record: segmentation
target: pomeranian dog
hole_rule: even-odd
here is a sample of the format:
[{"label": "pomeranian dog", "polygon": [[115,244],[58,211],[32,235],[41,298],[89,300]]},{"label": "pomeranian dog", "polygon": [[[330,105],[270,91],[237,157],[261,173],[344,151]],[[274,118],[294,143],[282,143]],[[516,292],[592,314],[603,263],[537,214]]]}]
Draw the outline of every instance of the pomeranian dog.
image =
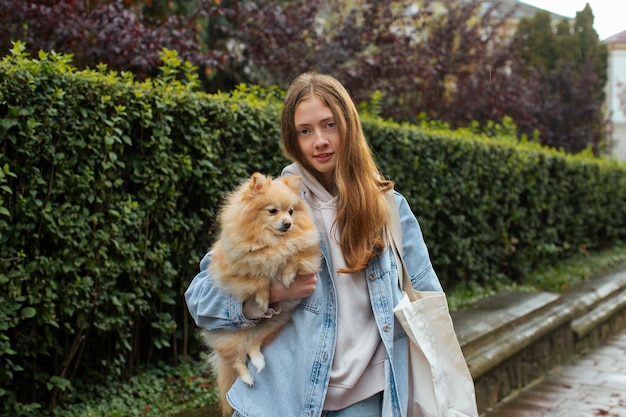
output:
[{"label": "pomeranian dog", "polygon": [[[254,300],[263,312],[269,309],[270,286],[277,281],[289,288],[296,275],[316,272],[320,266],[321,254],[319,243],[319,234],[309,211],[300,195],[302,183],[301,177],[296,175],[280,177],[274,180],[270,177],[259,173],[255,173],[229,195],[219,214],[220,230],[219,238],[212,247],[213,254],[209,270],[216,286],[244,301]],[[217,376],[217,383],[220,393],[220,405],[224,415],[232,415],[233,410],[226,399],[226,394],[238,376],[250,387],[255,381],[247,366],[247,357],[259,372],[265,367],[265,360],[260,348],[270,342],[291,319],[291,311],[301,300],[288,300],[280,303],[280,313],[258,321],[255,326],[234,331],[230,330],[202,331],[205,342],[212,350],[209,361]]]}]

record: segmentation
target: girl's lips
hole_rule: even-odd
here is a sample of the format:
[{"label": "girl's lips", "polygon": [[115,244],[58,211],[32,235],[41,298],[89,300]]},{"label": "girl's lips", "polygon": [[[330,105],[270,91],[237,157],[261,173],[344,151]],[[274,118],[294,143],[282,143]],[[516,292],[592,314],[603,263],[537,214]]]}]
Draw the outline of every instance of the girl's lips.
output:
[{"label": "girl's lips", "polygon": [[315,159],[320,162],[325,162],[331,158],[333,154],[334,153],[322,153],[324,154],[319,154],[314,156]]}]

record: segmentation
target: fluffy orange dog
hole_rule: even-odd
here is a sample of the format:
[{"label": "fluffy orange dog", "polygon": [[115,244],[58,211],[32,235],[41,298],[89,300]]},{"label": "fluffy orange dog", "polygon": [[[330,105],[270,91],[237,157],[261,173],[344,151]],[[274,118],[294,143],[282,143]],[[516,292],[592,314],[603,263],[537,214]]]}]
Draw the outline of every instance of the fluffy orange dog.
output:
[{"label": "fluffy orange dog", "polygon": [[[221,234],[213,249],[212,260],[209,269],[216,285],[243,301],[254,300],[264,312],[269,308],[270,285],[277,280],[287,287],[293,282],[296,274],[317,272],[320,264],[321,256],[318,231],[304,202],[300,196],[302,177],[293,175],[274,179],[256,172],[229,196],[220,214]],[[238,376],[248,385],[253,385],[254,379],[246,365],[248,356],[256,370],[261,371],[265,366],[265,360],[260,348],[270,342],[291,318],[290,312],[301,300],[289,300],[280,304],[281,312],[268,319],[262,319],[253,327],[232,331],[227,330],[203,331],[205,342],[212,349],[211,362],[216,373],[223,415],[231,415],[233,411],[226,399],[226,394]]]}]

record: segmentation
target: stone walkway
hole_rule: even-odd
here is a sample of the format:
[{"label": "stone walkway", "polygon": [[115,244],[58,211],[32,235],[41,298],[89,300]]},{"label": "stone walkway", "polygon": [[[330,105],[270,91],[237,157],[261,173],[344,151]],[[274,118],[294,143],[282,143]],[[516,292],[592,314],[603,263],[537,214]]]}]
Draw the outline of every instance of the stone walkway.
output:
[{"label": "stone walkway", "polygon": [[597,416],[626,417],[626,328],[620,333],[609,339],[603,345],[584,355],[579,356],[567,365],[555,369],[539,382],[523,390],[512,398],[482,415],[482,417],[593,417]]}]

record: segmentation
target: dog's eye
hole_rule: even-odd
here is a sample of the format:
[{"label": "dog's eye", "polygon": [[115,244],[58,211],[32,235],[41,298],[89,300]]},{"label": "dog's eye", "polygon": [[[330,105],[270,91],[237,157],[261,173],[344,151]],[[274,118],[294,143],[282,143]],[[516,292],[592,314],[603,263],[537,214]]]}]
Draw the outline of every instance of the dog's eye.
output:
[{"label": "dog's eye", "polygon": [[270,214],[274,215],[278,213],[278,209],[274,208],[269,208],[268,210],[269,214]]},{"label": "dog's eye", "polygon": [[294,209],[290,209],[289,211],[289,215],[292,215],[294,211]]}]

